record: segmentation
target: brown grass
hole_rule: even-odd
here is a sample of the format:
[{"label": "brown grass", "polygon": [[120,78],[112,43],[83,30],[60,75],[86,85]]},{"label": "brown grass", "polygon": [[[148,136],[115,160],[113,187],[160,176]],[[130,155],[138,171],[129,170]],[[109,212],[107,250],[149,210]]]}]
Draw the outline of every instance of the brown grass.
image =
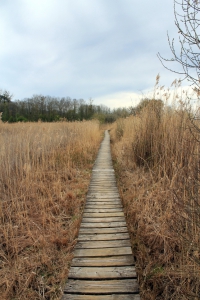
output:
[{"label": "brown grass", "polygon": [[36,123],[16,124],[12,125],[0,123],[0,193],[1,197],[0,210],[1,223],[0,230],[0,299],[59,299],[62,292],[62,287],[67,277],[69,265],[72,258],[72,253],[81,218],[81,213],[84,206],[85,198],[90,177],[90,173],[101,139],[101,133],[97,122],[89,121],[85,122]]},{"label": "brown grass", "polygon": [[200,128],[199,120],[191,120],[192,113],[182,104],[170,109],[166,106],[158,113],[152,105],[147,106],[137,115],[117,122],[111,131],[112,139],[112,149],[114,157],[120,191],[124,203],[128,224],[132,239],[132,245],[136,259],[142,300],[161,299],[186,299],[200,299],[200,211],[199,188]]}]

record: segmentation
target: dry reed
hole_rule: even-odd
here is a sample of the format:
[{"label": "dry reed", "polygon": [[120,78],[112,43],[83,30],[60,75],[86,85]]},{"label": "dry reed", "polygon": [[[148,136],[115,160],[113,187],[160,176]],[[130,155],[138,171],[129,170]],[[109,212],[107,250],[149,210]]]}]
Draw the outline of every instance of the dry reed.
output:
[{"label": "dry reed", "polygon": [[[182,103],[172,108],[166,106],[157,111],[153,105],[147,105],[136,115],[123,120],[119,120],[111,130],[112,142],[112,148],[119,186],[125,209],[129,228],[131,234],[134,253],[136,260],[141,292],[141,299],[145,300],[194,299],[200,299],[200,208],[199,191],[200,125],[198,120],[193,119],[194,115]],[[154,99],[151,103],[157,104]]]},{"label": "dry reed", "polygon": [[1,197],[0,208],[1,225],[0,230],[0,299],[59,299],[62,292],[62,286],[67,277],[69,265],[79,226],[90,176],[90,171],[100,143],[101,135],[98,122],[93,121],[69,123],[65,122],[55,123],[28,123],[8,124],[0,123],[0,193]]}]

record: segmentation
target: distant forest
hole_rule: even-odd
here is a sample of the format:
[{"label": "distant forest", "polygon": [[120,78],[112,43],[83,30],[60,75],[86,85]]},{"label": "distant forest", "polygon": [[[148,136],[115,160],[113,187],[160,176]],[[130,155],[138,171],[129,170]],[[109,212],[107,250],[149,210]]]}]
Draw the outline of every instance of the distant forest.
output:
[{"label": "distant forest", "polygon": [[124,108],[120,108],[112,110],[104,105],[94,105],[92,100],[89,100],[88,103],[82,99],[72,99],[69,97],[55,97],[39,95],[35,95],[30,98],[26,98],[21,100],[12,101],[12,95],[7,91],[0,91],[0,112],[2,112],[2,121],[11,123],[16,122],[25,122],[27,121],[32,122],[36,122],[40,120],[44,122],[52,122],[62,120],[66,120],[70,121],[81,120],[98,119],[102,123],[109,122],[113,122],[119,117],[127,117],[130,113],[130,109]]}]

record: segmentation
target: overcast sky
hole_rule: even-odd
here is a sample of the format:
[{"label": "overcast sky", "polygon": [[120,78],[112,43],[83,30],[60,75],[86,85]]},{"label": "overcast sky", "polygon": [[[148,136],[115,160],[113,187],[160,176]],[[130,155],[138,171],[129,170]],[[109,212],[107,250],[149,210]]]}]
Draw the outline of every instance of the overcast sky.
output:
[{"label": "overcast sky", "polygon": [[86,100],[92,98],[95,104],[104,104],[110,107],[129,106],[133,104],[143,92],[152,90],[156,75],[160,72],[162,85],[169,86],[176,76],[163,67],[157,57],[158,51],[165,57],[171,57],[167,39],[167,30],[172,38],[177,36],[177,30],[174,24],[173,5],[173,0],[156,0],[152,1],[126,0],[0,0],[0,89],[9,90],[13,95],[13,99],[21,99],[30,97],[34,94],[39,94],[62,97],[67,96],[78,99],[82,98]]}]

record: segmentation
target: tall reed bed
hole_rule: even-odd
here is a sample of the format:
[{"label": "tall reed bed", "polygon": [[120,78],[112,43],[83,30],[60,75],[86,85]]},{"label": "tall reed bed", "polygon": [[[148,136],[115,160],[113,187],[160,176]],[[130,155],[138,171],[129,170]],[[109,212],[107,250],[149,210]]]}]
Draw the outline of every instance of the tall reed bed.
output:
[{"label": "tall reed bed", "polygon": [[152,100],[150,104],[145,107],[134,116],[124,119],[118,120],[111,131],[112,139],[112,149],[115,161],[115,166],[118,176],[118,181],[126,212],[128,224],[131,233],[134,252],[136,257],[142,300],[174,299],[200,299],[200,209],[199,188],[200,146],[200,122],[182,103],[172,109],[167,106],[158,107],[158,101]]},{"label": "tall reed bed", "polygon": [[0,232],[0,299],[59,299],[62,292],[62,285],[66,279],[74,245],[80,222],[81,215],[90,178],[90,171],[96,155],[101,139],[101,133],[98,122],[93,121],[69,123],[65,122],[55,123],[18,123],[13,125],[0,123],[0,215],[1,219]]}]

